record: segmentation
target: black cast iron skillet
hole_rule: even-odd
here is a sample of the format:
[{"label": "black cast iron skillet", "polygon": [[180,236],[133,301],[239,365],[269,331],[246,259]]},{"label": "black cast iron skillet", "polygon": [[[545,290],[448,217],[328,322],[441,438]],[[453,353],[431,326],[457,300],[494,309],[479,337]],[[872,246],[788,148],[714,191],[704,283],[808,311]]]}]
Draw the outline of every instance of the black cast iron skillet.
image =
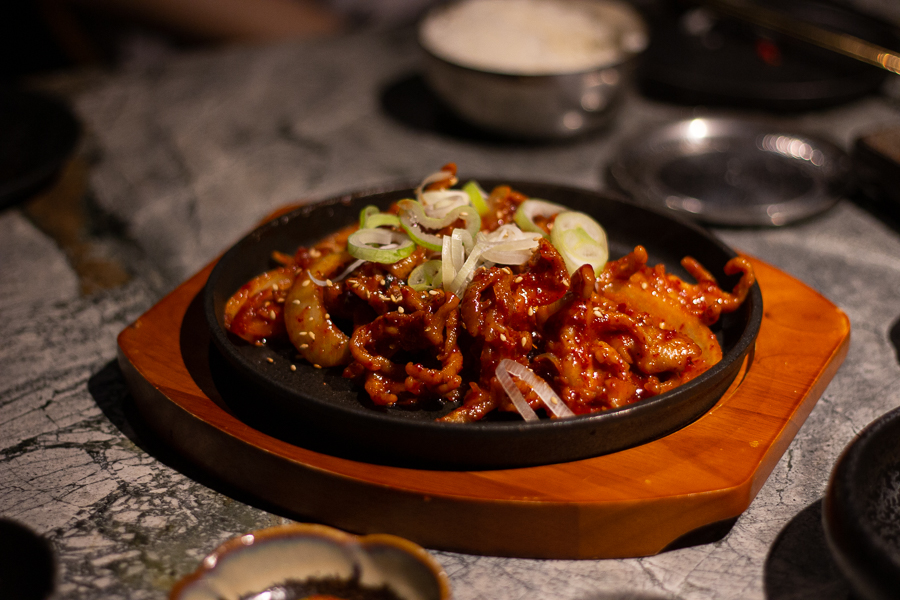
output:
[{"label": "black cast iron skillet", "polygon": [[[386,409],[372,405],[365,392],[341,376],[341,369],[316,369],[298,359],[292,347],[254,346],[223,330],[223,308],[229,297],[246,281],[272,267],[271,251],[291,253],[358,219],[361,208],[372,203],[384,209],[394,201],[414,195],[410,188],[372,193],[357,193],[306,206],[262,225],[231,248],[212,271],[205,288],[204,309],[215,346],[229,364],[258,392],[252,401],[253,411],[272,411],[304,425],[357,450],[355,458],[366,460],[368,455],[388,456],[399,462],[445,468],[501,468],[556,463],[600,455],[639,445],[666,435],[694,421],[714,405],[735,378],[758,333],[762,314],[762,297],[756,285],[739,311],[725,316],[714,329],[724,349],[723,360],[701,376],[672,391],[622,408],[568,419],[526,423],[514,415],[497,415],[479,423],[457,424],[434,422],[457,405]],[[671,271],[691,280],[680,264],[681,257],[692,255],[714,274],[725,289],[732,287],[738,278],[723,276],[723,266],[736,254],[697,225],[636,206],[610,194],[541,183],[481,181],[486,190],[503,182],[530,196],[563,204],[592,215],[607,229],[613,259],[641,245],[648,249],[651,264],[662,262]]]}]

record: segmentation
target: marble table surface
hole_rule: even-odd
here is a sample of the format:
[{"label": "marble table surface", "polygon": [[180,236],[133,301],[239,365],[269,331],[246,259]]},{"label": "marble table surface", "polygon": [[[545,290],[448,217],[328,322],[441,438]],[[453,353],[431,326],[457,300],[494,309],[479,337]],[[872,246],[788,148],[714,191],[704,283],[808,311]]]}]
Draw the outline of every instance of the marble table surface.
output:
[{"label": "marble table surface", "polygon": [[[160,598],[216,544],[250,530],[290,520],[229,492],[166,451],[143,428],[115,359],[117,333],[169,291],[229,246],[265,214],[285,204],[418,177],[451,160],[467,175],[534,179],[592,188],[604,187],[603,171],[622,140],[647,125],[706,112],[630,96],[618,120],[605,132],[558,145],[512,144],[455,133],[410,110],[423,100],[418,55],[410,32],[360,33],[342,39],[201,52],[177,56],[154,65],[93,75],[65,90],[86,132],[61,184],[75,188],[76,201],[42,197],[0,212],[0,489],[0,516],[15,520],[48,540],[57,559],[55,598]],[[810,285],[847,312],[853,333],[848,357],[750,507],[721,541],[640,559],[575,561],[508,559],[436,551],[458,600],[757,599],[844,599],[849,591],[827,552],[820,522],[821,501],[832,466],[842,449],[869,422],[900,403],[900,363],[890,335],[900,316],[900,234],[894,225],[846,197],[828,213],[782,229],[721,229],[716,233],[732,246],[765,260]],[[900,122],[900,104],[881,93],[837,108],[771,119],[831,138],[848,150],[860,134]]]}]

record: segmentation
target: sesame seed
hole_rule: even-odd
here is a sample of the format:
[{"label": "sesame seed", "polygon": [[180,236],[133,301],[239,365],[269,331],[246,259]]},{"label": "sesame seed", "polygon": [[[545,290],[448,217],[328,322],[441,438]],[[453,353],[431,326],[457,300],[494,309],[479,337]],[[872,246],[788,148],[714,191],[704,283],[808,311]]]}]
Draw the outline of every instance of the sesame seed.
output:
[{"label": "sesame seed", "polygon": [[523,281],[524,278],[520,275],[521,276],[516,277],[514,281],[515,283],[519,283]]},{"label": "sesame seed", "polygon": [[305,331],[299,331],[297,335],[300,336],[304,336],[309,335],[309,332]]},{"label": "sesame seed", "polygon": [[521,344],[523,348],[527,347],[527,338],[523,337],[521,340]]},{"label": "sesame seed", "polygon": [[313,332],[308,332],[310,339],[314,341],[316,336],[315,335]]},{"label": "sesame seed", "polygon": [[290,370],[292,371],[296,371],[296,365],[292,364],[290,366]]},{"label": "sesame seed", "polygon": [[502,341],[505,342],[507,341],[507,336],[506,338],[505,334],[501,333],[500,336],[499,336]]},{"label": "sesame seed", "polygon": [[329,313],[325,313],[324,317],[326,320],[330,320],[330,315]]},{"label": "sesame seed", "polygon": [[552,397],[550,401],[551,401],[551,404],[556,405],[559,403],[559,402],[556,397]]},{"label": "sesame seed", "polygon": [[292,302],[293,305],[297,305],[301,304],[301,301],[299,299],[296,299],[292,300]]},{"label": "sesame seed", "polygon": [[285,298],[281,297],[280,297],[276,299],[276,303],[281,304],[282,304],[285,302]]},{"label": "sesame seed", "polygon": [[[303,281],[301,285],[304,287],[310,286],[311,280],[307,279]],[[299,303],[299,301],[294,301],[297,303]]]},{"label": "sesame seed", "polygon": [[645,290],[649,287],[647,283],[646,282],[642,282],[641,284],[641,288]]},{"label": "sesame seed", "polygon": [[309,344],[304,343],[299,346],[300,349],[307,349],[309,346]]},{"label": "sesame seed", "polygon": [[403,307],[401,306],[397,309],[399,313],[403,314],[405,312]]},{"label": "sesame seed", "polygon": [[267,362],[272,363],[274,363],[274,359],[270,357],[267,357]]},{"label": "sesame seed", "polygon": [[333,280],[327,279],[326,281],[326,285],[329,287],[331,287],[334,285],[332,281]]},{"label": "sesame seed", "polygon": [[533,307],[529,307],[527,312],[528,312],[529,317],[534,315],[534,309]]},{"label": "sesame seed", "polygon": [[272,290],[275,292],[279,291],[279,287],[278,284],[273,284],[272,286]]},{"label": "sesame seed", "polygon": [[436,290],[433,289],[428,292],[429,295],[437,295],[440,293]]},{"label": "sesame seed", "polygon": [[317,364],[313,364],[313,367],[317,369],[321,369],[322,368],[321,365]]},{"label": "sesame seed", "polygon": [[275,320],[277,317],[277,316],[274,310],[270,310],[268,314],[268,315],[271,320]]}]

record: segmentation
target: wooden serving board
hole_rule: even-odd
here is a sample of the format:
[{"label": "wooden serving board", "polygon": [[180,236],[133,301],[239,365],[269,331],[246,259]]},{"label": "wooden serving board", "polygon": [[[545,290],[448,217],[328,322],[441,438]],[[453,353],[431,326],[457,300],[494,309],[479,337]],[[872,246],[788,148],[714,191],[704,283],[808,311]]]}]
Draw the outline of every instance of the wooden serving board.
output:
[{"label": "wooden serving board", "polygon": [[759,336],[737,380],[716,405],[696,422],[666,437],[632,449],[580,461],[527,468],[477,471],[428,470],[366,463],[320,453],[263,433],[238,418],[219,396],[210,363],[211,344],[199,304],[212,263],[181,285],[118,335],[119,362],[141,413],[162,441],[212,475],[298,519],[316,521],[359,533],[389,533],[405,537],[426,547],[479,554],[547,558],[619,558],[651,555],[688,539],[692,533],[734,520],[748,507],[845,358],[849,346],[850,324],[845,314],[811,288],[766,263],[752,259],[764,300],[764,315]]}]

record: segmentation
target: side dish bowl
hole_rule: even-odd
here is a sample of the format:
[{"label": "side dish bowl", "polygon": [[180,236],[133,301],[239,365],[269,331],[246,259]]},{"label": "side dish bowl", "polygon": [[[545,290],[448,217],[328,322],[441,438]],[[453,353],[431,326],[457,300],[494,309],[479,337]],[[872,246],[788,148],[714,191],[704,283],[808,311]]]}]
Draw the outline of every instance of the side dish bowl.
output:
[{"label": "side dish bowl", "polygon": [[440,564],[421,547],[403,538],[382,534],[359,537],[330,527],[313,524],[292,524],[260,530],[229,540],[204,558],[197,570],[177,583],[169,596],[170,600],[236,600],[248,598],[252,600],[300,600],[310,595],[331,593],[334,598],[343,590],[349,597],[365,600],[449,600],[451,595],[447,577]]},{"label": "side dish bowl", "polygon": [[877,419],[856,436],[838,459],[831,475],[823,503],[823,523],[828,543],[837,563],[861,598],[868,600],[885,600],[896,597],[900,575],[900,407]]},{"label": "side dish bowl", "polygon": [[[561,5],[580,9],[587,18],[594,20],[595,29],[609,31],[615,48],[608,57],[570,63],[564,60],[554,64],[508,60],[499,54],[509,43],[500,43],[500,51],[492,47],[473,49],[471,55],[458,53],[459,49],[472,46],[469,39],[461,40],[441,35],[460,20],[447,18],[475,3],[463,0],[437,6],[426,15],[419,27],[419,43],[424,52],[426,81],[440,99],[463,119],[484,129],[515,138],[536,139],[565,139],[604,126],[612,119],[624,91],[632,83],[638,57],[647,45],[647,28],[640,15],[627,3],[616,0],[578,0]],[[499,9],[495,17],[510,13],[520,29],[511,33],[512,42],[523,42],[523,48],[537,46],[541,42],[527,39],[529,35],[521,15],[533,6],[554,2],[475,0]],[[471,11],[474,22],[463,21],[458,24],[464,36],[482,27],[489,30],[475,40],[491,40],[497,38],[497,20],[477,19],[481,11]],[[542,19],[548,35],[556,41],[572,37],[571,31],[555,31],[554,19]],[[573,44],[564,51],[586,52],[585,47],[595,47],[600,43],[595,40],[584,44]],[[534,52],[538,61],[549,53]]]},{"label": "side dish bowl", "polygon": [[[204,312],[215,347],[233,371],[248,383],[246,409],[257,415],[267,413],[280,424],[290,423],[292,443],[309,444],[324,436],[353,459],[456,468],[497,468],[557,463],[618,451],[660,438],[694,421],[715,405],[736,377],[757,336],[762,318],[762,296],[756,284],[739,310],[723,317],[713,329],[722,345],[723,359],[700,376],[669,392],[624,407],[568,419],[546,419],[535,422],[501,419],[461,424],[434,421],[455,407],[454,403],[416,409],[375,407],[361,389],[342,377],[342,368],[318,369],[297,359],[293,347],[254,346],[228,333],[222,325],[224,306],[230,296],[248,280],[269,268],[272,251],[293,253],[298,246],[310,244],[340,227],[357,221],[361,208],[373,204],[385,209],[394,201],[411,196],[414,190],[404,188],[375,193],[362,192],[302,207],[260,226],[227,252],[212,271],[204,292]],[[679,262],[686,254],[694,257],[719,278],[722,286],[729,290],[737,278],[722,276],[724,264],[736,254],[701,227],[680,219],[630,204],[615,195],[574,188],[527,182],[481,180],[486,189],[505,183],[529,196],[541,198],[590,214],[607,229],[611,257],[618,258],[640,245],[646,246],[652,264],[664,263],[669,271],[689,279]]]}]

